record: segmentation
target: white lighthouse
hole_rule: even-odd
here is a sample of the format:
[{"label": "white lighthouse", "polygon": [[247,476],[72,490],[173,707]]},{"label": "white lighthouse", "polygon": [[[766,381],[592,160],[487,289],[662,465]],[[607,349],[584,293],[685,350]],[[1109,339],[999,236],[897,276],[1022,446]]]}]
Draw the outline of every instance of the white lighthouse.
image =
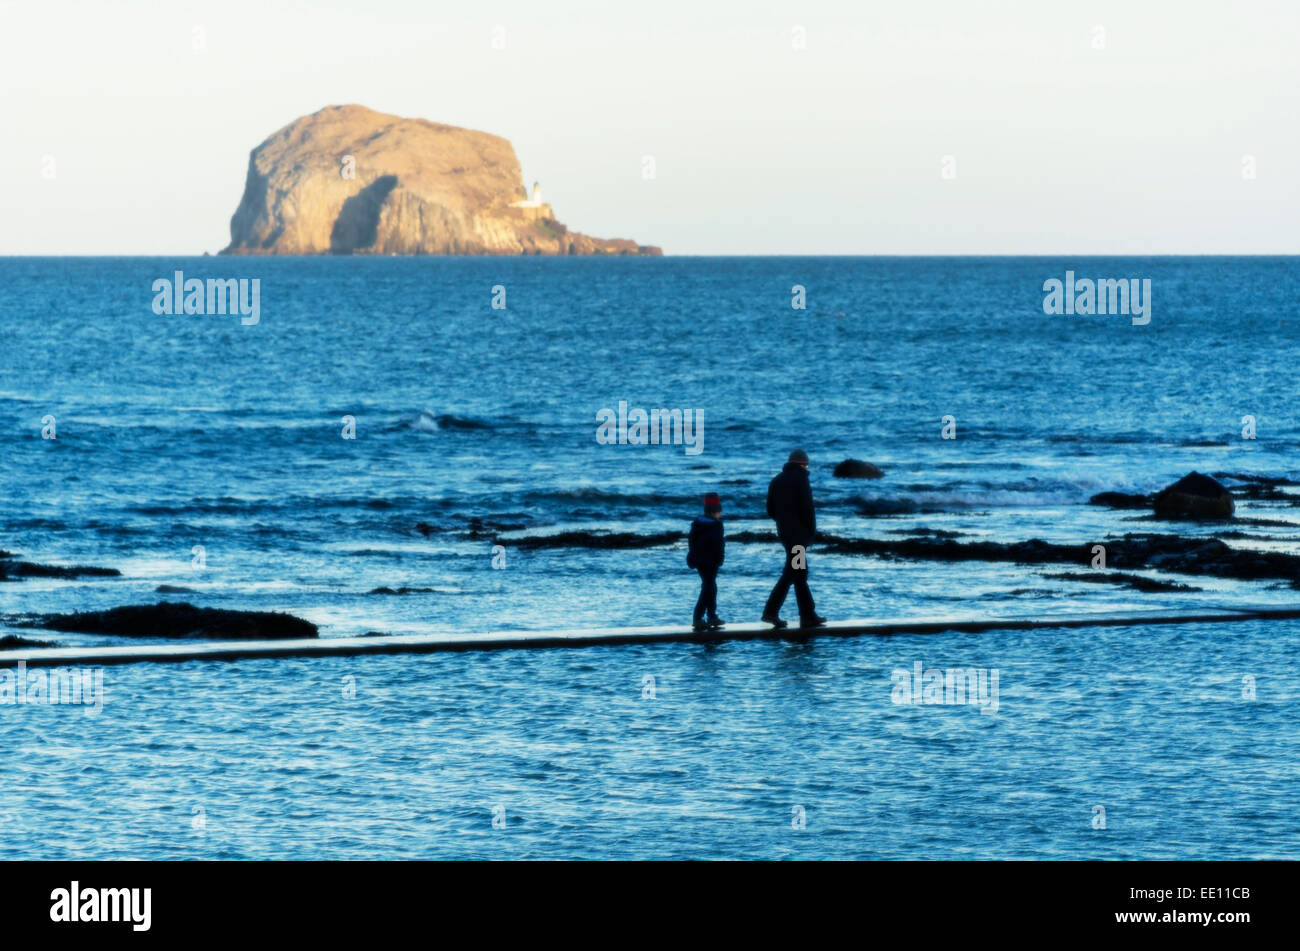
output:
[{"label": "white lighthouse", "polygon": [[525,208],[541,208],[544,204],[542,196],[542,191],[538,182],[534,182],[532,192],[532,196],[530,200],[523,200],[512,203],[512,207]]}]

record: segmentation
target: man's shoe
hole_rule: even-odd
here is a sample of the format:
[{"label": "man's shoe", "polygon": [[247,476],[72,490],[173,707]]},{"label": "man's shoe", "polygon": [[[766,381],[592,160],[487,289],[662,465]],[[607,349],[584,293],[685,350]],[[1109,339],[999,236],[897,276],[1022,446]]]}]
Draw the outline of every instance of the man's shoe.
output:
[{"label": "man's shoe", "polygon": [[824,626],[827,622],[827,618],[815,615],[807,619],[800,618],[800,628],[814,628]]},{"label": "man's shoe", "polygon": [[726,622],[720,618],[716,617],[707,623],[710,630],[718,630],[723,628]]},{"label": "man's shoe", "polygon": [[710,631],[710,627],[704,620],[698,620],[693,623],[693,631],[699,633]]},{"label": "man's shoe", "polygon": [[788,627],[788,622],[784,621],[778,616],[764,614],[761,619],[763,622],[771,624],[775,629],[783,629]]}]

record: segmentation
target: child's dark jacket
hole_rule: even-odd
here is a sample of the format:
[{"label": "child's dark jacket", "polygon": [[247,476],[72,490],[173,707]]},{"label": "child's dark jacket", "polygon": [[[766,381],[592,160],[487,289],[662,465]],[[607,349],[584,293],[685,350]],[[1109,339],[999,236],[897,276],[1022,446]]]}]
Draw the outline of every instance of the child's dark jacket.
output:
[{"label": "child's dark jacket", "polygon": [[718,568],[723,564],[725,549],[724,529],[721,520],[702,515],[696,518],[692,523],[689,535],[689,547],[687,559],[687,566],[698,569]]}]

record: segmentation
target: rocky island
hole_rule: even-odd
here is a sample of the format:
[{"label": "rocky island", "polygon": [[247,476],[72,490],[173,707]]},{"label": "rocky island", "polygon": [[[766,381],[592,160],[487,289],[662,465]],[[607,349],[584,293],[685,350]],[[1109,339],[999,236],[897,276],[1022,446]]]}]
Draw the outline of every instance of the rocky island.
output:
[{"label": "rocky island", "polygon": [[509,141],[487,133],[380,113],[358,105],[328,107],[295,120],[252,150],[243,197],[231,220],[231,242],[222,254],[314,255],[318,254],[545,255],[660,255],[662,250],[624,239],[600,239],[573,232],[557,221],[536,185],[530,197],[525,191],[520,164]]}]

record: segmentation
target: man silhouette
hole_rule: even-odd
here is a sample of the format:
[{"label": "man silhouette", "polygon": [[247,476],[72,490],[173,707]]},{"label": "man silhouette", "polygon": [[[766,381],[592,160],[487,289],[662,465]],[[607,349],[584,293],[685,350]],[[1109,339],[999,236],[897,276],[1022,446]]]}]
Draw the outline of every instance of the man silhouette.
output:
[{"label": "man silhouette", "polygon": [[817,627],[826,623],[826,619],[816,614],[813,598],[808,585],[807,547],[813,540],[816,530],[815,513],[808,473],[809,457],[801,448],[791,452],[782,471],[770,483],[766,502],[767,513],[776,522],[777,530],[784,552],[785,562],[783,572],[771,593],[762,614],[762,620],[779,629],[789,625],[778,616],[791,586],[795,588],[801,628]]}]

